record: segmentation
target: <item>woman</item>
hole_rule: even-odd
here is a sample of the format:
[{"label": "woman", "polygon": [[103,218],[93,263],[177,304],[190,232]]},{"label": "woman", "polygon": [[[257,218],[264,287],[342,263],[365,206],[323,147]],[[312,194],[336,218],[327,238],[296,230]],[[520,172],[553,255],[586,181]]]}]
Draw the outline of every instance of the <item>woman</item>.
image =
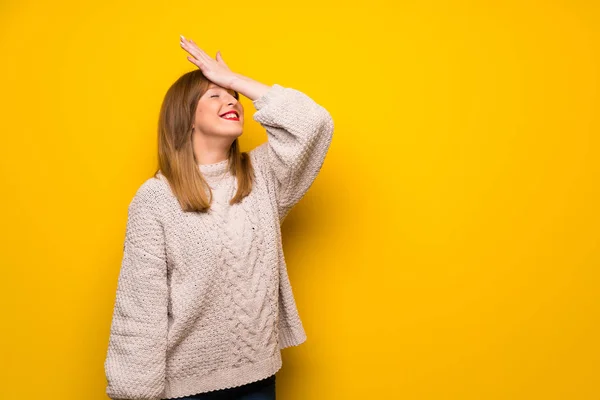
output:
[{"label": "woman", "polygon": [[[307,192],[321,168],[332,139],[333,121],[327,110],[299,91],[276,84],[268,86],[230,70],[219,53],[214,60],[192,41],[182,37],[180,45],[190,54],[187,59],[199,68],[182,75],[166,93],[159,115],[159,170],[140,186],[129,205],[123,257],[119,277],[106,360],[104,364],[108,384],[106,392],[112,399],[275,399],[275,374],[282,366],[281,349],[303,343],[306,335],[295,304],[282,249],[280,225],[290,210]],[[244,113],[239,94],[251,99],[257,111],[252,117],[266,129],[268,141],[246,153],[239,150],[238,138],[242,133]]]}]

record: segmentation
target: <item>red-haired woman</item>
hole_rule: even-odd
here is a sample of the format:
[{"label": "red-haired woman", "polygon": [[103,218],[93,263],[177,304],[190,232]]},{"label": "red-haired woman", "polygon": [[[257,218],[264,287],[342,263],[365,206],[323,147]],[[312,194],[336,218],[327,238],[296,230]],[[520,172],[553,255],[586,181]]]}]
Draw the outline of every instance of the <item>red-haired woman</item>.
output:
[{"label": "red-haired woman", "polygon": [[[129,205],[122,263],[119,276],[107,354],[104,365],[108,384],[105,392],[113,399],[229,399],[260,400],[275,399],[275,374],[282,366],[281,349],[303,343],[306,336],[295,302],[282,249],[280,225],[288,213],[306,193],[323,165],[333,134],[333,121],[329,112],[302,92],[276,84],[268,86],[231,71],[218,52],[214,60],[193,42],[182,37],[180,45],[188,54],[187,59],[199,68],[181,76],[167,91],[159,115],[158,140],[159,169],[137,189]],[[241,152],[238,140],[243,131],[244,109],[240,101],[240,94],[250,99],[257,110],[252,117],[266,129],[268,141],[247,152]]]}]

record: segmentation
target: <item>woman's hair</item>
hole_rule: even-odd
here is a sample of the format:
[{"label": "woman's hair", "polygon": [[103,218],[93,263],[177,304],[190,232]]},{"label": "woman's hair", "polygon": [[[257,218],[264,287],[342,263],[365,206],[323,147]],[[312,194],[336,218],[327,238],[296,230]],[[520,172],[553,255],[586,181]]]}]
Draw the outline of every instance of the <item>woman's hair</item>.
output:
[{"label": "woman's hair", "polygon": [[[204,212],[209,209],[213,197],[212,190],[202,175],[193,151],[192,140],[192,129],[199,99],[208,89],[210,82],[203,74],[200,68],[186,73],[176,80],[168,90],[164,98],[160,111],[158,125],[158,149],[159,169],[155,172],[154,177],[160,172],[167,180],[173,193],[178,200],[183,211],[197,211]],[[254,172],[248,152],[240,152],[238,137],[230,147],[228,155],[228,163],[229,171],[237,180],[237,192],[228,204],[232,205],[239,202],[251,192]],[[239,94],[235,91],[235,97],[239,99]]]}]

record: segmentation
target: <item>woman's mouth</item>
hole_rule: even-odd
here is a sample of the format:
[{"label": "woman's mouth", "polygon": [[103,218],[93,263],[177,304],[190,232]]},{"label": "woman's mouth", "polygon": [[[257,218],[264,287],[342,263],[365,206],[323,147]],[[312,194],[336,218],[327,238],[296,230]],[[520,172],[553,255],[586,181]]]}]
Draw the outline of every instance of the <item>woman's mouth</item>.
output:
[{"label": "woman's mouth", "polygon": [[228,120],[235,121],[239,121],[239,117],[237,113],[238,112],[231,111],[233,112],[228,112],[220,116],[222,118]]}]

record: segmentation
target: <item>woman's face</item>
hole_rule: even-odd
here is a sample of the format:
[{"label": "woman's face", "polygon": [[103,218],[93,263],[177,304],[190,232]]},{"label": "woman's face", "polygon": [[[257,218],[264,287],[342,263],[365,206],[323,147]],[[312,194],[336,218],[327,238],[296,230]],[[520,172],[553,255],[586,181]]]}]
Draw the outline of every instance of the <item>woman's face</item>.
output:
[{"label": "woman's face", "polygon": [[[224,136],[237,137],[242,134],[244,119],[244,110],[242,105],[236,98],[236,92],[231,89],[226,89],[211,82],[208,89],[200,98],[196,110],[194,127],[196,131],[200,131],[202,134],[210,136]],[[237,115],[230,115],[234,111]],[[224,114],[231,113],[228,115]]]}]

